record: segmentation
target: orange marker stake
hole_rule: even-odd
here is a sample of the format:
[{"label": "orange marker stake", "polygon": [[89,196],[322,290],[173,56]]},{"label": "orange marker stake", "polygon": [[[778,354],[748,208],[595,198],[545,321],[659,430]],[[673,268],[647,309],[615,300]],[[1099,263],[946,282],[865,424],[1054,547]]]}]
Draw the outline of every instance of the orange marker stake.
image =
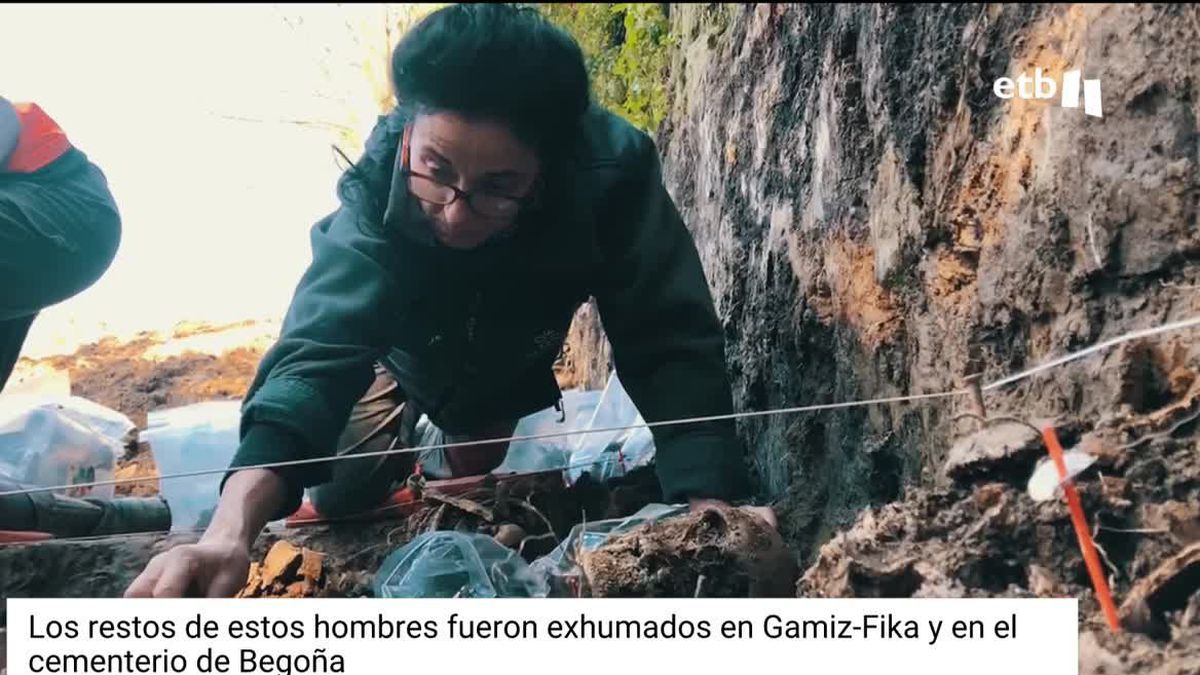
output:
[{"label": "orange marker stake", "polygon": [[1043,437],[1052,458],[1057,468],[1072,521],[1091,581],[1110,628],[1115,632],[1120,632],[1121,628],[1114,602],[1102,569],[1098,555],[1092,540],[1078,494],[1072,480],[1069,479],[1062,449],[1053,427],[1047,426],[1042,429]]}]

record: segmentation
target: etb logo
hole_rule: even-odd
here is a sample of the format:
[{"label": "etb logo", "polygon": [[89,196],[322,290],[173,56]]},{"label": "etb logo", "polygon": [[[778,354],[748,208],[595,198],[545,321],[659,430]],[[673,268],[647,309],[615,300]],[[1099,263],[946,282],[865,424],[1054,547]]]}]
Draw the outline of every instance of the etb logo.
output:
[{"label": "etb logo", "polygon": [[[996,80],[993,87],[994,94],[1003,99],[1010,99],[1015,96],[1025,99],[1053,99],[1059,89],[1059,84],[1054,78],[1043,75],[1042,69],[1038,68],[1032,77],[1023,72],[1015,79],[1003,77]],[[1082,90],[1085,114],[1089,116],[1102,117],[1101,84],[1099,79],[1091,79],[1083,80],[1079,69],[1063,73],[1061,92],[1061,107],[1078,109],[1082,82]]]}]

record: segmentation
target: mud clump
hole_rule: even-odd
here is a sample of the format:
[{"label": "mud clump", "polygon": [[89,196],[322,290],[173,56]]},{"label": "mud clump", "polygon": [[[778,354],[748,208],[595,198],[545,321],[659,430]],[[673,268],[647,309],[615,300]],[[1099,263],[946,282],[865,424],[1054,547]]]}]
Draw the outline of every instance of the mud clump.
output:
[{"label": "mud clump", "polygon": [[975,482],[982,478],[1002,478],[1005,471],[1028,474],[1038,457],[1043,454],[1040,444],[1040,437],[1036,429],[1018,422],[1004,422],[995,426],[987,427],[961,439],[950,448],[943,472],[949,477],[961,483]]},{"label": "mud clump", "polygon": [[776,531],[757,516],[739,509],[723,508],[694,513],[646,524],[616,537],[594,550],[579,553],[579,563],[586,579],[587,591],[593,597],[786,597],[791,595],[798,572],[797,562]]}]

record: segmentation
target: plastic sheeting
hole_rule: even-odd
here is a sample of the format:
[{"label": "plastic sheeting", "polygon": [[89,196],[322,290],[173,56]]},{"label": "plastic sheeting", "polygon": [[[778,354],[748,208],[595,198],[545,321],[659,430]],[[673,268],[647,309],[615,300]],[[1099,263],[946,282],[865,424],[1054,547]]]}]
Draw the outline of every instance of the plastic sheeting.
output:
[{"label": "plastic sheeting", "polygon": [[[614,371],[609,379],[591,418],[583,428],[592,432],[579,435],[572,450],[568,470],[568,481],[574,483],[585,473],[589,473],[595,478],[602,481],[621,476],[634,469],[649,465],[654,461],[655,449],[652,431],[643,425],[644,420]],[[631,430],[623,427],[637,426]]]},{"label": "plastic sheeting", "polygon": [[486,535],[446,531],[439,531],[422,534],[384,559],[374,583],[375,598],[489,598],[544,597],[549,593],[545,581],[531,570],[528,564],[514,551],[505,547]]},{"label": "plastic sheeting", "polygon": [[[85,399],[67,396],[0,396],[0,475],[21,484],[43,487],[89,483],[112,479],[116,461],[135,430],[133,423],[123,415]],[[59,491],[65,494],[109,499],[113,497],[115,487],[108,485]]]}]

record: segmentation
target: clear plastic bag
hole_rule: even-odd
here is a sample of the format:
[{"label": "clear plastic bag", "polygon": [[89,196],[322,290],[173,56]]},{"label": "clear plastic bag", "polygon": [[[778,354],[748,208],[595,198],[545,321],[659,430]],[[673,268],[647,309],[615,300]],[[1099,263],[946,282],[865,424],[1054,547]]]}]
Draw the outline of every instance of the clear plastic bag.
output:
[{"label": "clear plastic bag", "polygon": [[[567,414],[564,422],[559,422],[560,413],[555,408],[548,408],[521,419],[513,433],[514,438],[560,432],[564,435],[551,438],[511,442],[504,461],[494,472],[505,473],[566,469],[568,482],[575,483],[585,472],[602,481],[621,476],[635,469],[651,464],[656,456],[652,430],[644,425],[644,420],[614,372],[602,391],[573,390],[564,393],[563,402]],[[424,473],[433,478],[449,478],[450,474],[442,448],[422,452],[419,457]],[[423,415],[416,426],[416,442],[421,446],[435,446],[445,443],[444,435]],[[596,432],[592,430],[614,428],[619,430]]]},{"label": "clear plastic bag", "polygon": [[[18,483],[43,487],[89,483],[112,480],[116,462],[135,427],[124,415],[77,397],[37,396],[5,396],[0,399],[0,474]],[[112,499],[114,492],[112,484],[59,491],[70,496]]]},{"label": "clear plastic bag", "polygon": [[[571,390],[563,393],[563,403],[566,420],[559,422],[561,413],[552,407],[525,417],[517,424],[513,437],[537,436],[547,434],[573,432],[585,428],[600,402],[602,391]],[[574,437],[565,435],[542,439],[513,441],[510,445],[504,462],[496,469],[494,473],[527,472],[567,468],[570,462]]]},{"label": "clear plastic bag", "polygon": [[[651,429],[643,425],[636,428],[581,434],[575,443],[569,463],[568,479],[572,484],[585,473],[589,473],[595,478],[602,481],[621,476],[634,469],[652,464],[655,457],[655,446]],[[629,427],[644,424],[644,420],[614,372],[609,379],[591,418],[584,428],[590,430]]]},{"label": "clear plastic bag", "polygon": [[53,399],[53,403],[58,404],[64,414],[109,438],[123,445],[127,445],[137,439],[137,427],[127,416],[87,399],[73,396]]},{"label": "clear plastic bag", "polygon": [[644,524],[687,512],[688,507],[684,505],[649,504],[629,517],[592,522],[575,526],[564,540],[551,552],[534,561],[530,566],[534,574],[544,581],[552,597],[574,597],[578,588],[578,570],[572,554],[579,550],[592,550],[606,542],[613,536],[630,530]]},{"label": "clear plastic bag", "polygon": [[376,598],[446,598],[461,597],[484,598],[545,597],[548,592],[544,579],[532,572],[528,564],[515,552],[485,535],[446,531],[424,533],[390,555],[383,562],[373,584]]},{"label": "clear plastic bag", "polygon": [[[240,442],[240,401],[212,401],[175,408],[152,411],[148,414],[148,427],[142,438],[149,444],[160,476],[200,470],[221,469],[228,466]],[[173,530],[201,528],[207,525],[219,498],[219,488],[223,473],[208,475],[160,480],[160,491],[171,509]]]},{"label": "clear plastic bag", "polygon": [[[514,428],[513,438],[579,431],[588,424],[601,396],[601,391],[571,390],[563,393],[563,404],[567,419],[559,423],[561,413],[553,406],[522,418]],[[510,443],[504,461],[492,472],[497,474],[537,472],[547,470],[565,469],[569,466],[574,436],[563,435],[551,438],[514,441]],[[419,460],[424,474],[435,479],[452,477],[442,448],[420,452]],[[446,442],[443,434],[424,414],[417,423],[415,432],[416,442],[419,446],[437,446]]]}]

